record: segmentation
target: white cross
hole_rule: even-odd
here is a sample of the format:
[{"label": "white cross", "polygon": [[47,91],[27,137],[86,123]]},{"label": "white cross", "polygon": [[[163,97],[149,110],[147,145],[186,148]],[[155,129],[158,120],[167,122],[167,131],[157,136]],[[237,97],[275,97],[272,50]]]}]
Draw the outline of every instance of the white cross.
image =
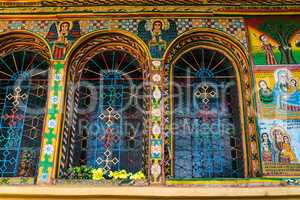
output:
[{"label": "white cross", "polygon": [[7,95],[7,98],[10,100],[14,99],[13,104],[15,107],[20,104],[20,100],[25,100],[28,96],[28,95],[24,93],[22,95],[21,93],[22,91],[20,87],[19,86],[15,88],[14,93],[15,94],[11,94],[11,93]]},{"label": "white cross", "polygon": [[116,157],[113,157],[111,160],[110,158],[112,154],[109,150],[106,150],[104,153],[105,158],[98,157],[96,160],[96,162],[98,165],[102,165],[100,164],[104,163],[104,167],[102,168],[106,171],[109,171],[111,169],[110,164],[111,162],[114,166],[115,165],[120,162],[119,161]]},{"label": "white cross", "polygon": [[[216,92],[213,90],[209,92],[208,89],[210,88],[206,85],[203,85],[199,90],[198,88],[194,95],[198,98],[202,98],[202,101],[204,104],[208,104],[209,103],[209,99],[216,96]],[[203,92],[200,90],[201,88],[203,91]]]},{"label": "white cross", "polygon": [[111,126],[113,122],[113,119],[118,120],[120,118],[120,114],[113,111],[115,110],[111,107],[108,107],[106,110],[107,114],[101,113],[99,116],[100,119],[105,120],[107,121],[105,122],[108,127],[112,127]]}]

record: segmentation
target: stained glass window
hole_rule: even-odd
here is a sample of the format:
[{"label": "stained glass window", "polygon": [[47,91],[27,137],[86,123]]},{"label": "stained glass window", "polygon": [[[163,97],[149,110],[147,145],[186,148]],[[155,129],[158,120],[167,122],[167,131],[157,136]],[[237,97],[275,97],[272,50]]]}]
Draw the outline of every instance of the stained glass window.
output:
[{"label": "stained glass window", "polygon": [[22,50],[24,51],[14,51],[8,54],[0,57],[0,177],[14,177],[18,176],[27,177],[34,177],[37,173],[37,166],[39,162],[42,132],[45,113],[45,108],[47,97],[49,61],[36,51]]},{"label": "stained glass window", "polygon": [[243,177],[243,157],[239,100],[236,73],[229,59],[217,51],[201,48],[197,48],[188,51],[178,58],[173,67],[173,113],[174,147],[174,178],[230,178]]},{"label": "stained glass window", "polygon": [[107,171],[124,169],[130,172],[136,172],[143,168],[142,164],[145,157],[143,145],[145,137],[144,132],[144,119],[145,111],[143,95],[144,92],[142,68],[138,61],[129,53],[121,50],[108,50],[98,54],[89,60],[82,72],[77,90],[78,94],[78,106],[74,105],[77,109],[77,116],[74,125],[75,136],[73,148],[69,145],[69,157],[73,163],[69,164],[70,167],[84,165],[96,168],[102,168]]}]

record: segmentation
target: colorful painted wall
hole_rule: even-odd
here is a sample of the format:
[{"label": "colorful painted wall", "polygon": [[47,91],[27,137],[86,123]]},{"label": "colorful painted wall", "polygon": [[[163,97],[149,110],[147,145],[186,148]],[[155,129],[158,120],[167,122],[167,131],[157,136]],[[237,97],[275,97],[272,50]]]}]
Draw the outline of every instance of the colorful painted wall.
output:
[{"label": "colorful painted wall", "polygon": [[[165,152],[165,145],[169,147],[165,139],[168,138],[170,122],[167,114],[162,112],[168,111],[169,104],[166,99],[168,95],[165,83],[167,74],[162,74],[168,63],[164,60],[168,53],[168,49],[179,38],[189,32],[197,29],[220,33],[235,42],[244,52],[249,62],[240,61],[240,67],[246,76],[241,76],[241,80],[247,89],[240,101],[247,102],[245,120],[245,136],[244,140],[250,165],[247,173],[249,177],[292,177],[300,175],[300,39],[300,18],[285,17],[259,17],[255,18],[225,17],[131,17],[78,19],[74,18],[55,20],[42,19],[28,20],[0,20],[0,35],[12,31],[21,32],[28,31],[45,40],[51,52],[51,61],[52,67],[50,72],[49,91],[46,120],[43,139],[41,160],[39,165],[38,182],[43,183],[51,182],[56,177],[58,156],[61,139],[65,93],[64,87],[69,77],[66,71],[68,55],[79,42],[98,32],[113,31],[132,34],[139,40],[143,41],[149,50],[151,65],[148,75],[151,82],[151,99],[149,107],[153,108],[150,119],[149,160],[149,173],[152,183],[163,183],[165,179],[165,171],[169,166],[172,159]],[[243,56],[235,52],[235,46],[225,42],[223,43],[236,55]],[[260,170],[260,161],[262,161],[262,170]],[[206,39],[206,35],[199,39]],[[251,79],[247,79],[248,74]],[[214,39],[212,35],[210,40]],[[216,35],[215,39],[219,39]]]},{"label": "colorful painted wall", "polygon": [[299,151],[300,131],[299,127],[300,119],[300,90],[299,83],[300,79],[299,50],[299,34],[300,22],[298,17],[293,17],[283,16],[281,17],[269,17],[253,18],[247,19],[247,23],[249,39],[251,58],[253,69],[254,84],[256,89],[257,117],[259,128],[259,137],[264,176],[299,176]]}]

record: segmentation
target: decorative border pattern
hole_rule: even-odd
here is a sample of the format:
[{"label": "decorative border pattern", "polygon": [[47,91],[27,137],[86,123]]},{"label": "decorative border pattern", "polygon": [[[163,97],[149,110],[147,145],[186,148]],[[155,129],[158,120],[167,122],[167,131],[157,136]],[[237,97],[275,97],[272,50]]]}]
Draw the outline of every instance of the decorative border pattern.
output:
[{"label": "decorative border pattern", "polygon": [[[246,36],[246,32],[243,18],[221,17],[222,18],[208,17],[200,18],[194,17],[196,18],[174,18],[176,22],[177,28],[178,33],[181,34],[193,28],[211,28],[222,31],[231,35],[235,37],[247,48]],[[81,20],[80,22],[81,31],[82,35],[93,32],[99,30],[125,30],[134,33],[136,36],[138,33],[138,25],[140,21],[147,18],[136,18],[130,19],[123,17],[125,18],[117,18],[109,19],[105,18],[85,20]],[[50,20],[39,20],[35,21],[31,20],[0,20],[0,32],[6,32],[16,30],[27,30],[36,33],[45,37],[49,31],[50,27],[56,21]]]},{"label": "decorative border pattern", "polygon": [[164,152],[163,131],[164,127],[163,112],[164,112],[163,105],[164,101],[163,100],[163,90],[162,86],[163,80],[163,74],[161,74],[162,66],[162,61],[158,59],[159,60],[152,60],[151,76],[150,80],[151,86],[151,106],[150,113],[151,111],[150,130],[149,140],[150,158],[149,163],[150,165],[151,183],[156,184],[164,182]]},{"label": "decorative border pattern", "polygon": [[50,81],[49,83],[50,89],[48,101],[48,110],[47,115],[45,119],[44,130],[44,137],[42,143],[42,150],[40,164],[38,171],[38,183],[50,183],[54,176],[55,159],[59,150],[58,148],[60,132],[60,125],[62,118],[62,105],[64,82],[64,63],[61,61],[57,61],[53,60],[52,63],[53,67],[50,73]]}]

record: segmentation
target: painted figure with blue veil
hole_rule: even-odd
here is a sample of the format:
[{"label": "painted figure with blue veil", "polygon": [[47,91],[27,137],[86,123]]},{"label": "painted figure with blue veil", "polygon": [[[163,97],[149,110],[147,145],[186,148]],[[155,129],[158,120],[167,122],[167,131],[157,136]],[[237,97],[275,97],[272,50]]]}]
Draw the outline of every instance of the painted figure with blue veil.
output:
[{"label": "painted figure with blue veil", "polygon": [[150,48],[150,52],[153,58],[162,58],[164,54],[168,44],[169,43],[174,39],[175,39],[177,35],[177,31],[176,24],[173,20],[152,19],[147,21],[145,20],[140,22],[138,28],[138,36],[142,38],[144,42],[146,42]]},{"label": "painted figure with blue veil", "polygon": [[291,78],[291,74],[289,70],[285,69],[280,69],[275,72],[275,77],[276,83],[274,89],[274,99],[276,103],[276,107],[280,109],[283,109],[287,111],[299,111],[300,109],[300,93],[297,87],[297,82],[296,80]]}]

